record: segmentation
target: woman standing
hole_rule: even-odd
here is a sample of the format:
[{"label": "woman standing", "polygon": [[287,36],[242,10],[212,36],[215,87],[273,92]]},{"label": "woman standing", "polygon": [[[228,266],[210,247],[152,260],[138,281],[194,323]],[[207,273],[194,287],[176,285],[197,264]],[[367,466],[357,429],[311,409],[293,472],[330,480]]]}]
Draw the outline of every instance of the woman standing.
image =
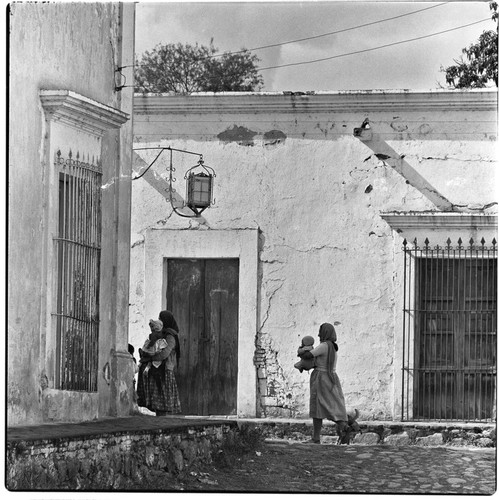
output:
[{"label": "woman standing", "polygon": [[339,378],[336,372],[337,353],[338,347],[336,343],[337,337],[333,325],[325,323],[320,326],[319,335],[320,344],[312,350],[307,352],[302,358],[307,359],[315,358],[315,367],[310,378],[310,416],[313,420],[313,430],[312,443],[319,443],[323,419],[327,418],[335,422],[337,433],[340,437],[347,427],[347,415],[344,398]]},{"label": "woman standing", "polygon": [[[146,408],[160,416],[168,414],[177,414],[181,412],[181,408],[174,371],[180,357],[180,348],[178,336],[179,329],[172,312],[164,310],[160,312],[159,318],[163,324],[161,334],[167,345],[152,356],[142,351],[140,362],[137,387],[138,405]],[[160,362],[158,367],[156,363],[152,361]]]}]

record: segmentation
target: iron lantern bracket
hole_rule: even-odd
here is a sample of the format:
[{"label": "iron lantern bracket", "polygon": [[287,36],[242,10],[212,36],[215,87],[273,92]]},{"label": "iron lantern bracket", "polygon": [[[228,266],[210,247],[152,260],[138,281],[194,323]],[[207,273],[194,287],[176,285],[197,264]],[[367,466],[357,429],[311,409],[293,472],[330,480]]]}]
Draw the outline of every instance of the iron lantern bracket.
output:
[{"label": "iron lantern bracket", "polygon": [[189,203],[185,205],[194,213],[192,214],[185,214],[178,211],[173,202],[173,193],[175,190],[172,185],[176,180],[173,176],[174,169],[173,164],[173,151],[194,155],[199,157],[198,164],[188,169],[184,177],[187,181],[190,174],[195,168],[202,168],[206,173],[205,175],[212,178],[216,176],[214,169],[204,164],[203,155],[192,151],[178,149],[167,146],[168,147],[149,147],[133,148],[133,151],[146,150],[159,150],[158,154],[142,173],[132,178],[132,180],[137,180],[144,176],[147,172],[156,162],[165,150],[170,151],[169,177],[168,180],[169,184],[168,188],[169,194],[169,198],[172,208],[177,215],[190,218],[195,217],[199,217],[204,210],[213,204],[212,197],[212,192],[210,187],[210,198],[209,203],[205,206],[200,207]]}]

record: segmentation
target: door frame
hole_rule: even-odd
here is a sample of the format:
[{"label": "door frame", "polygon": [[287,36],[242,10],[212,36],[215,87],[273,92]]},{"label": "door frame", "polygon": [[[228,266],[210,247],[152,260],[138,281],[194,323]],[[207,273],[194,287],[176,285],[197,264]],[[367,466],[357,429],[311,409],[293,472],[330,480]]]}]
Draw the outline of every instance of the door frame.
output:
[{"label": "door frame", "polygon": [[237,417],[256,417],[257,379],[256,368],[253,362],[257,329],[258,277],[258,229],[224,230],[196,230],[153,228],[147,230],[145,234],[144,299],[144,312],[146,318],[156,318],[160,310],[167,308],[166,299],[167,277],[167,259],[179,258],[208,259],[239,258],[239,311],[237,401]]}]

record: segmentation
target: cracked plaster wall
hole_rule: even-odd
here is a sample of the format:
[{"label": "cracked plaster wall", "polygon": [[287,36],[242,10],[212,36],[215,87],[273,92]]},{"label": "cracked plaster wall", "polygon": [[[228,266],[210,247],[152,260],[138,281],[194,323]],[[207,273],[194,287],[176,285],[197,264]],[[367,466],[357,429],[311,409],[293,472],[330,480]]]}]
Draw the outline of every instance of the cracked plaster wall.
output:
[{"label": "cracked plaster wall", "polygon": [[[401,370],[401,360],[397,358],[395,344],[401,332],[395,330],[396,276],[394,250],[402,241],[380,217],[380,212],[401,211],[437,211],[436,206],[391,166],[351,133],[368,114],[363,112],[323,113],[300,112],[259,114],[249,112],[233,115],[220,108],[215,117],[193,113],[186,116],[135,116],[135,147],[160,144],[203,153],[206,163],[216,169],[215,206],[204,212],[201,222],[172,216],[164,193],[142,180],[135,182],[132,224],[132,280],[136,289],[130,314],[135,338],[141,337],[145,318],[140,316],[143,256],[141,241],[145,228],[157,226],[177,228],[230,230],[256,226],[260,228],[259,283],[260,290],[258,328],[255,334],[255,368],[258,373],[259,415],[308,416],[309,376],[293,368],[301,336],[313,335],[316,339],[320,323],[329,322],[336,324],[339,348],[338,370],[348,406],[359,408],[366,419],[391,419],[394,414],[394,374]],[[395,118],[391,112],[370,113],[371,125],[381,140],[405,159],[426,182],[453,203],[495,210],[496,197],[492,185],[496,163],[493,113],[413,111],[409,109]],[[194,164],[192,158],[178,157],[175,162],[178,173]],[[156,177],[166,179],[167,164],[156,166]],[[286,137],[281,141],[267,141],[270,130],[272,137]],[[243,129],[251,132],[251,141],[242,133]],[[177,190],[183,194],[184,187],[180,179]]]}]

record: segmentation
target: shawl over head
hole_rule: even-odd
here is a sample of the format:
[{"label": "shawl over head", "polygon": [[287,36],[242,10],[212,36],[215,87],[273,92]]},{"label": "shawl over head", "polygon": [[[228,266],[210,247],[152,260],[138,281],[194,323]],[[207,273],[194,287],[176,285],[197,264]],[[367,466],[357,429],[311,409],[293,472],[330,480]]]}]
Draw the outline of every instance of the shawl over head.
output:
[{"label": "shawl over head", "polygon": [[320,326],[319,333],[319,338],[321,342],[326,342],[328,346],[327,363],[327,367],[329,376],[333,379],[332,375],[334,372],[336,353],[335,351],[338,351],[338,347],[336,343],[337,337],[336,332],[333,325],[325,323]]},{"label": "shawl over head", "polygon": [[176,354],[177,366],[178,368],[180,356],[180,344],[178,335],[179,329],[178,325],[172,313],[168,310],[164,310],[159,313],[159,320],[161,320],[163,324],[163,328],[162,332],[165,339],[168,333],[175,338],[175,350]]},{"label": "shawl over head", "polygon": [[337,341],[337,337],[336,332],[333,325],[329,323],[324,323],[320,326],[319,333],[319,338],[321,342],[328,341],[330,341],[334,343]]},{"label": "shawl over head", "polygon": [[166,310],[164,310],[159,313],[159,320],[162,321],[163,325],[163,330],[165,330],[169,328],[174,330],[178,333],[179,332],[179,328],[175,319],[173,315],[170,311]]}]

